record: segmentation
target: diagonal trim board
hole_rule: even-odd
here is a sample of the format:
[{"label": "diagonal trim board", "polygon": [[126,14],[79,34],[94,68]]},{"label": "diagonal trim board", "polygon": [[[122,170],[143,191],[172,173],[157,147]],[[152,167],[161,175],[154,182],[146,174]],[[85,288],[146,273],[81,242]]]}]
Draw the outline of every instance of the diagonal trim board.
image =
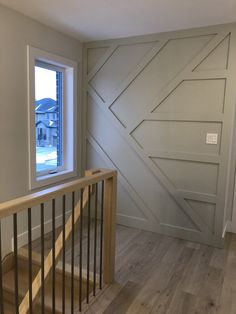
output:
[{"label": "diagonal trim board", "polygon": [[[210,121],[216,119],[217,115],[221,115],[221,118],[223,118],[224,106],[225,102],[226,80],[225,78],[221,79],[213,77],[215,79],[204,78],[196,79],[185,79],[163,99],[152,113],[153,118],[155,114],[160,114],[166,117],[170,117],[170,113],[175,115],[182,114],[192,115],[191,116],[196,119],[196,115],[198,113],[199,121],[206,120]],[[208,93],[207,103],[210,101],[210,106],[214,107],[214,112],[208,113],[206,106],[205,94],[201,92],[204,87],[204,92]],[[188,103],[189,106],[192,101],[194,102],[194,107],[191,103],[190,109],[188,106],[183,107],[183,103]],[[212,94],[212,90],[217,88],[216,92]],[[200,102],[204,102],[202,106]],[[200,110],[198,109],[200,103]]]},{"label": "diagonal trim board", "polygon": [[[225,49],[227,50],[223,52],[223,55],[226,54],[226,57],[224,61],[222,62],[225,64],[221,65],[217,65],[217,69],[228,69],[229,50],[230,44],[230,33],[229,33],[204,59],[192,70],[195,71],[204,71],[207,69],[202,68],[207,61],[211,60],[218,52],[219,56],[216,57],[222,56],[222,52],[221,49]],[[207,70],[209,70],[209,66],[208,65]],[[223,44],[227,45],[225,46],[225,48]],[[213,69],[215,70],[215,66]]]},{"label": "diagonal trim board", "polygon": [[218,164],[220,163],[221,159],[219,155],[207,154],[190,153],[184,152],[169,151],[159,150],[153,150],[145,149],[146,152],[149,157],[149,158],[153,158],[157,157],[171,159],[182,160],[187,161],[204,162]]},{"label": "diagonal trim board", "polygon": [[199,201],[186,199],[186,200],[190,205],[191,207],[196,208],[196,213],[197,211],[200,217],[201,215],[202,219],[206,220],[207,224],[209,225],[209,229],[213,231],[214,231],[214,227],[215,215],[216,203],[204,202]]},{"label": "diagonal trim board", "polygon": [[94,47],[88,48],[87,53],[87,61],[86,70],[86,72],[88,76],[91,71],[99,61],[105,54],[109,48],[109,46],[104,45],[106,46]]},{"label": "diagonal trim board", "polygon": [[[201,194],[212,195],[216,196],[217,189],[218,173],[219,164],[193,161],[188,161],[175,159],[161,158],[156,156],[151,159],[154,164],[173,185],[175,186],[176,190],[182,189],[186,189],[184,186],[188,185],[188,189]],[[185,171],[187,172],[184,178],[178,175],[179,173]],[[204,177],[204,173],[211,178],[210,183]],[[190,176],[191,176],[191,171],[193,171],[194,175],[192,175],[192,180],[188,179],[184,180]]]},{"label": "diagonal trim board", "polygon": [[105,64],[108,59],[109,58],[110,58],[117,48],[117,44],[112,44],[107,50],[105,54],[100,58],[99,62],[96,63],[87,76],[87,82],[89,82],[96,74],[102,67]]}]

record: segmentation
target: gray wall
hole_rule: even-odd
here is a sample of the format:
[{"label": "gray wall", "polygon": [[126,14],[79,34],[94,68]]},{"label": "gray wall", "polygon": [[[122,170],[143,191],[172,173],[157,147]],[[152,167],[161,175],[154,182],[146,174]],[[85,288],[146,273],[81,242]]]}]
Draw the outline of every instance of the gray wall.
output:
[{"label": "gray wall", "polygon": [[[88,43],[84,49],[85,97],[85,105],[87,112],[87,167],[108,167],[116,168],[119,174],[118,195],[118,211],[117,218],[119,223],[152,231],[219,246],[223,244],[222,236],[227,220],[231,220],[232,186],[235,158],[230,156],[235,153],[232,149],[234,110],[236,95],[236,24],[229,25],[116,40]],[[206,144],[206,133],[218,133],[218,145]]]},{"label": "gray wall", "polygon": [[[0,5],[0,107],[0,192],[0,202],[24,195],[29,194],[28,151],[28,143],[27,98],[27,45],[29,44],[33,46],[79,62],[81,62],[82,52],[82,46],[78,41],[67,36],[41,24],[33,20],[4,7]],[[3,220],[4,245],[5,244],[4,252],[8,251],[11,247],[11,220]],[[25,217],[19,217],[19,233],[23,232],[27,223]],[[37,224],[38,209],[34,213],[34,224]],[[82,70],[79,66],[79,78],[81,80]]]}]

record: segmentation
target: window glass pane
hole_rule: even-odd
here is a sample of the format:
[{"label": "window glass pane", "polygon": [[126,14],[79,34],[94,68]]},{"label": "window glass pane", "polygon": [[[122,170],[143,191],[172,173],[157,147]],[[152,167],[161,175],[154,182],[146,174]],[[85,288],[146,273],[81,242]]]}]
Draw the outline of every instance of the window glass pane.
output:
[{"label": "window glass pane", "polygon": [[49,69],[51,68],[42,67],[36,64],[35,69],[35,116],[36,138],[36,173],[55,170],[57,167],[62,166],[62,85],[63,73],[60,71]]}]

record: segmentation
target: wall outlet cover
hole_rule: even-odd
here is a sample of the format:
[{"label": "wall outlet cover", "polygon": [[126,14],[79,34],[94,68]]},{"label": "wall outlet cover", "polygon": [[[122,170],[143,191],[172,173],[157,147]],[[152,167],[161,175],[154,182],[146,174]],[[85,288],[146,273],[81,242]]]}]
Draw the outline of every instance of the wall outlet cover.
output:
[{"label": "wall outlet cover", "polygon": [[216,133],[207,133],[206,138],[206,144],[217,145],[218,141],[218,134]]}]

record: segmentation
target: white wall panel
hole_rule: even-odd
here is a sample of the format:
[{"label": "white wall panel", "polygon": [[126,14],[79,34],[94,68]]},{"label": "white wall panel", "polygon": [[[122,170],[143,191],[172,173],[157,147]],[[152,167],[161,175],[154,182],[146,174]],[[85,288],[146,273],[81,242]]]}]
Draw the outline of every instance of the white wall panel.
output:
[{"label": "white wall panel", "polygon": [[[176,121],[149,121],[145,120],[144,122],[139,125],[132,135],[140,146],[145,150],[161,150],[166,151],[181,152],[205,154],[218,154],[220,149],[221,129],[221,123],[198,122]],[[218,145],[210,145],[206,144],[206,133],[214,133],[218,134]]]},{"label": "white wall panel", "polygon": [[174,185],[178,189],[210,194],[216,194],[217,190],[218,172],[218,165],[214,164],[210,164],[201,162],[179,160],[175,160],[160,158],[151,158],[155,164]]},{"label": "white wall panel", "polygon": [[226,83],[225,79],[209,79],[207,80],[187,80],[183,81],[155,108],[154,112],[163,113],[196,113],[210,115],[212,112],[217,113],[223,113],[224,103],[225,87]]}]

